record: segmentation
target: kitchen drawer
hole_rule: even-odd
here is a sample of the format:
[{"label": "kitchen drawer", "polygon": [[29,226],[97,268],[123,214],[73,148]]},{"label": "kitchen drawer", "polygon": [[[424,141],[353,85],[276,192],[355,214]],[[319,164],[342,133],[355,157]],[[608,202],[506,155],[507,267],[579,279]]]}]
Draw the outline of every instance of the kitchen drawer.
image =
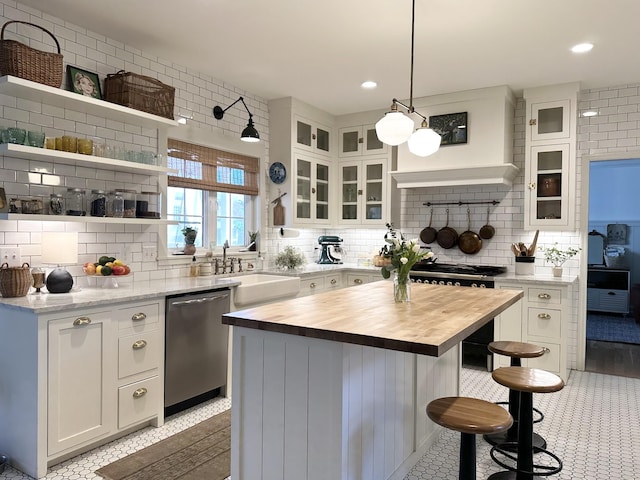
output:
[{"label": "kitchen drawer", "polygon": [[123,386],[118,389],[118,428],[121,429],[154,417],[161,408],[161,403],[163,399],[160,380],[158,376],[154,376],[144,380]]},{"label": "kitchen drawer", "polygon": [[[355,274],[347,274],[347,286],[352,286],[364,284],[373,281],[371,275],[365,274]],[[379,275],[379,279],[381,280],[383,276]]]},{"label": "kitchen drawer", "polygon": [[325,289],[329,290],[342,288],[342,276],[341,274],[338,274],[334,275],[329,275],[325,276],[324,281],[324,285]]},{"label": "kitchen drawer", "polygon": [[562,300],[562,294],[560,289],[548,288],[534,288],[527,288],[527,302],[545,305],[560,305]]},{"label": "kitchen drawer", "polygon": [[148,304],[141,304],[131,307],[120,309],[115,312],[116,317],[118,321],[119,329],[133,328],[133,332],[141,332],[149,328],[156,328],[159,321],[159,303],[150,303]]},{"label": "kitchen drawer", "polygon": [[[536,368],[558,374],[560,374],[560,360],[562,351],[560,345],[556,344],[540,342],[535,342],[535,344],[548,349],[548,352],[538,358],[526,359],[523,363],[524,365],[532,368]],[[564,377],[564,374],[560,375]]]},{"label": "kitchen drawer", "polygon": [[140,332],[118,338],[118,376],[120,379],[159,367],[162,361],[163,351],[162,340],[160,336],[159,330]]},{"label": "kitchen drawer", "polygon": [[554,338],[559,339],[561,334],[562,312],[558,310],[546,308],[528,307],[527,336]]},{"label": "kitchen drawer", "polygon": [[301,278],[300,285],[300,293],[304,295],[311,294],[321,291],[325,289],[325,277],[312,277],[310,278]]}]

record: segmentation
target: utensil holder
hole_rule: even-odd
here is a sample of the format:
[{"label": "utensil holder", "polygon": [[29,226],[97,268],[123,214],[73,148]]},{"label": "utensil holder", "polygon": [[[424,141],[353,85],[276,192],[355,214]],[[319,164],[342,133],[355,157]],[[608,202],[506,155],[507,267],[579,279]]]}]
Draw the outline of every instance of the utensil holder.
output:
[{"label": "utensil holder", "polygon": [[533,275],[535,268],[535,257],[523,256],[515,257],[515,275]]}]

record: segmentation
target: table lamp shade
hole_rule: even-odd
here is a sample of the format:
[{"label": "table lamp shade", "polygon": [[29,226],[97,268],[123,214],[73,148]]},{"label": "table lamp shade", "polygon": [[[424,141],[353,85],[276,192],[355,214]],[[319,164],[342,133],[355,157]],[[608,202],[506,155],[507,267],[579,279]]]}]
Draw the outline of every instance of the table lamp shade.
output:
[{"label": "table lamp shade", "polygon": [[[43,232],[42,237],[42,263],[47,264],[66,265],[78,263],[78,236],[77,232]],[[66,293],[70,291],[73,286],[73,278],[70,273],[63,268],[55,268],[47,277],[46,282],[47,290],[51,293]]]}]

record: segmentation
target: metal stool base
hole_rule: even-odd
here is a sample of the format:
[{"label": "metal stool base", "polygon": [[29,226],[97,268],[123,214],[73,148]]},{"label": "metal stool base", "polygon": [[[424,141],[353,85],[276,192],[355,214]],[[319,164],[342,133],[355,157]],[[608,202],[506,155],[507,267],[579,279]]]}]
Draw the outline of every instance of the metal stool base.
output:
[{"label": "metal stool base", "polygon": [[532,479],[535,477],[544,477],[556,474],[563,470],[563,464],[561,460],[558,456],[547,450],[539,449],[534,449],[534,453],[541,453],[550,457],[557,463],[557,466],[538,465],[532,464],[532,471],[521,470],[516,466],[511,466],[496,458],[497,453],[504,455],[512,461],[517,461],[519,457],[510,455],[509,450],[505,449],[505,444],[491,447],[490,454],[492,460],[503,468],[505,468],[509,471],[498,472],[490,476],[487,480],[515,480],[519,478]]},{"label": "metal stool base", "polygon": [[[514,439],[508,438],[509,432],[508,432],[503,432],[492,434],[483,435],[484,440],[490,444],[495,446],[499,446],[501,449],[512,452],[517,452],[517,443],[514,443]],[[534,453],[538,453],[538,450],[542,450],[546,449],[547,444],[545,439],[540,435],[536,433],[533,433],[533,443]]]}]

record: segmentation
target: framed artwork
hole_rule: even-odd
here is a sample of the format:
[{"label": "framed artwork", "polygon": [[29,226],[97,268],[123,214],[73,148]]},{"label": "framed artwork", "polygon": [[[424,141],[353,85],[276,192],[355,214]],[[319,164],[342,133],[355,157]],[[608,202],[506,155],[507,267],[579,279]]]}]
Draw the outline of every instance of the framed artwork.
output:
[{"label": "framed artwork", "polygon": [[74,66],[67,65],[67,78],[68,90],[86,96],[98,99],[102,99],[102,96],[98,74],[84,70]]},{"label": "framed artwork", "polygon": [[466,144],[468,136],[467,111],[458,113],[439,115],[429,117],[429,127],[442,136],[441,145]]},{"label": "framed artwork", "polygon": [[9,205],[6,196],[4,188],[0,188],[0,213],[5,213],[9,211]]}]

